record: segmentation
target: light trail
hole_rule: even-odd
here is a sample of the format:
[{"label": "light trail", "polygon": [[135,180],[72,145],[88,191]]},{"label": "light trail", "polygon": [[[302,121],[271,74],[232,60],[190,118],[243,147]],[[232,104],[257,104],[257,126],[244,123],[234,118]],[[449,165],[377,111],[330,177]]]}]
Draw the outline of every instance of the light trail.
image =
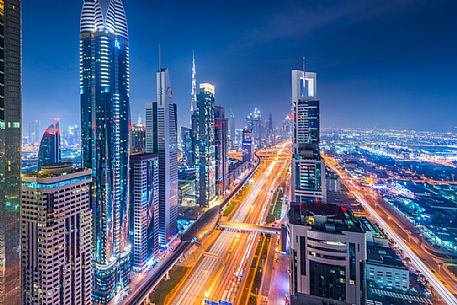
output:
[{"label": "light trail", "polygon": [[[450,305],[457,305],[457,299],[444,285],[430,270],[422,261],[406,244],[390,227],[377,213],[367,202],[358,191],[354,190],[356,187],[352,181],[350,181],[351,186],[352,184],[351,192],[362,205],[376,221],[381,228],[388,234],[403,251],[407,255],[410,257],[411,261],[416,268],[418,270],[424,275],[435,290],[446,303]],[[330,167],[337,172],[340,177],[344,178],[344,177],[339,170],[332,166]]]}]

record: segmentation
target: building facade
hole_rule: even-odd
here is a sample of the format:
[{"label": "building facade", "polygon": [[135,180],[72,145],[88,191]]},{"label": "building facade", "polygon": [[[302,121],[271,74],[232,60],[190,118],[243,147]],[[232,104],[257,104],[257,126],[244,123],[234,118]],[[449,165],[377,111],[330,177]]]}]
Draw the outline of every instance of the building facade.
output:
[{"label": "building facade", "polygon": [[91,169],[75,169],[69,164],[58,164],[49,166],[43,166],[40,172],[28,174],[23,176],[21,211],[22,245],[22,274],[23,304],[34,305],[57,305],[72,304],[79,305],[92,304],[92,213],[90,207],[90,191],[92,180]]},{"label": "building facade", "polygon": [[181,139],[182,161],[185,165],[190,167],[194,165],[194,146],[193,148],[194,142],[192,136],[193,136],[191,127],[189,128],[182,126],[180,130]]},{"label": "building facade", "polygon": [[216,167],[215,124],[215,117],[214,113],[215,109],[215,87],[208,83],[200,84],[201,90],[197,97],[197,109],[194,113],[192,119],[192,124],[193,136],[195,143],[195,150],[196,186],[196,192],[197,202],[200,206],[205,207],[209,206],[210,201],[214,199],[216,195]]},{"label": "building facade", "polygon": [[137,154],[131,156],[130,161],[130,239],[132,243],[131,263],[134,268],[142,270],[149,260],[156,256],[159,250],[159,161],[157,156],[153,154]]},{"label": "building facade", "polygon": [[365,265],[367,257],[366,245],[367,241],[367,236],[355,216],[349,211],[331,204],[308,203],[308,204],[292,206],[289,212],[290,249],[290,283],[291,301],[293,305],[306,304],[312,305],[329,304],[341,305],[352,304],[360,305],[365,304],[366,298],[365,275]]},{"label": "building facade", "polygon": [[60,133],[59,124],[57,121],[55,124],[51,124],[45,131],[41,140],[38,155],[38,171],[45,165],[49,165],[53,164],[60,163],[61,159]]},{"label": "building facade", "polygon": [[322,202],[326,202],[325,179],[325,165],[320,153],[320,115],[319,102],[316,97],[316,73],[308,72],[297,70],[292,70],[292,102],[294,126],[293,133],[292,188],[292,202],[299,203]]},{"label": "building facade", "polygon": [[224,196],[230,185],[228,181],[229,170],[228,151],[229,147],[228,136],[228,120],[225,115],[225,111],[223,107],[216,105],[214,112],[215,134],[215,149],[216,171],[216,187],[218,196]]},{"label": "building facade", "polygon": [[166,245],[177,233],[178,199],[178,158],[177,119],[177,105],[172,101],[173,93],[169,76],[169,70],[161,68],[156,74],[157,96],[157,102],[146,104],[146,153],[152,153],[156,154],[159,160],[159,241],[160,245]]},{"label": "building facade", "polygon": [[254,158],[255,151],[254,142],[252,131],[247,129],[243,129],[242,132],[242,160],[245,162],[253,162]]},{"label": "building facade", "polygon": [[122,0],[101,1],[97,0],[85,0],[82,7],[80,30],[80,76],[82,159],[83,167],[91,168],[94,183],[91,206],[94,212],[94,251],[93,256],[95,267],[94,302],[108,303],[118,291],[129,283],[129,267],[130,247],[128,227],[128,186],[130,104],[129,97],[130,91],[129,68],[129,42],[127,21]]},{"label": "building facade", "polygon": [[22,29],[21,20],[22,0],[0,0],[0,127],[0,304],[21,305],[21,283],[20,276],[21,272],[19,251],[20,247],[20,208],[21,176],[21,161],[22,97]]},{"label": "building facade", "polygon": [[146,147],[146,136],[145,125],[139,124],[135,124],[131,126],[130,133],[130,153],[133,154],[138,154],[145,153]]}]

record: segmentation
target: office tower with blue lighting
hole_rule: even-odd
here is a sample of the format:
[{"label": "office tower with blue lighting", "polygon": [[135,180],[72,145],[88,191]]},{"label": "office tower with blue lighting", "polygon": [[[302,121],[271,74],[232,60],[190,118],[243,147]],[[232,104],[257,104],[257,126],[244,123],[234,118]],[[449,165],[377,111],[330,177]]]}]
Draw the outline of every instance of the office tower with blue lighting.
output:
[{"label": "office tower with blue lighting", "polygon": [[196,185],[196,192],[197,202],[200,206],[205,207],[209,206],[210,201],[214,199],[216,195],[216,163],[215,140],[215,97],[215,87],[208,83],[204,83],[199,86],[201,90],[197,97],[197,108],[193,115],[192,122],[192,129],[194,134],[195,148]]},{"label": "office tower with blue lighting", "polygon": [[237,143],[236,138],[236,124],[234,112],[230,111],[229,122],[229,133],[230,149],[235,149]]},{"label": "office tower with blue lighting", "polygon": [[193,146],[194,142],[192,136],[193,136],[191,127],[189,128],[182,126],[180,130],[181,142],[182,158],[182,162],[187,166],[193,166],[194,162],[194,150]]},{"label": "office tower with blue lighting", "polygon": [[42,166],[41,171],[23,175],[21,211],[22,245],[21,249],[22,265],[22,274],[23,304],[61,305],[70,304],[92,304],[92,296],[93,275],[92,266],[92,212],[90,208],[90,202],[92,179],[91,169],[74,168],[68,163]]},{"label": "office tower with blue lighting", "polygon": [[131,126],[130,131],[130,153],[132,154],[145,153],[146,137],[145,125],[141,124],[141,122],[137,122],[139,123]]},{"label": "office tower with blue lighting", "polygon": [[242,147],[242,158],[243,162],[253,162],[255,153],[253,135],[252,131],[249,129],[243,129],[242,132],[241,149]]},{"label": "office tower with blue lighting", "polygon": [[58,121],[55,123],[50,125],[45,131],[41,140],[38,155],[38,171],[45,165],[49,165],[53,164],[60,163],[61,159],[60,134],[59,125]]},{"label": "office tower with blue lighting", "polygon": [[122,0],[85,0],[82,7],[80,29],[80,84],[81,106],[82,167],[91,168],[94,182],[91,206],[93,211],[94,247],[93,255],[94,265],[94,289],[93,298],[94,302],[106,303],[129,283],[129,268],[130,248],[128,225],[128,206],[129,130],[130,119],[129,100],[129,42],[127,21]]},{"label": "office tower with blue lighting", "polygon": [[292,174],[292,203],[299,203],[326,202],[325,179],[325,165],[320,153],[320,115],[319,102],[317,95],[316,73],[297,70],[292,70],[292,97],[293,119],[294,126],[293,131],[293,151]]},{"label": "office tower with blue lighting", "polygon": [[135,154],[130,156],[130,215],[129,219],[130,223],[130,239],[132,243],[131,264],[134,269],[142,270],[146,265],[159,251],[159,160],[157,156],[153,154]]},{"label": "office tower with blue lighting", "polygon": [[146,105],[146,153],[152,153],[156,154],[159,160],[159,245],[166,245],[177,233],[178,199],[178,161],[177,157],[178,153],[177,124],[177,105],[172,101],[173,93],[169,76],[169,71],[165,68],[160,68],[156,75],[157,95],[157,101]]},{"label": "office tower with blue lighting", "polygon": [[225,195],[225,193],[228,189],[229,185],[228,179],[229,171],[228,148],[229,143],[228,140],[228,120],[225,116],[225,111],[224,107],[216,105],[214,109],[215,143],[216,176],[216,185],[217,195],[221,197]]},{"label": "office tower with blue lighting", "polygon": [[21,66],[22,58],[22,27],[21,20],[22,0],[0,0],[0,126],[0,305],[21,305],[20,233],[20,203],[21,181],[21,149],[22,137],[21,133],[22,123],[22,70]]}]

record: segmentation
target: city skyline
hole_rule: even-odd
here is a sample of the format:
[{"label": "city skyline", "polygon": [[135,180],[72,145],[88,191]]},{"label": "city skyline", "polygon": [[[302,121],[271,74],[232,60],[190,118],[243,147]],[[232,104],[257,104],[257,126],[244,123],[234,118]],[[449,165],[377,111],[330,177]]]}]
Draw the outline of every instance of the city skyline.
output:
[{"label": "city skyline", "polygon": [[[457,305],[457,133],[453,69],[455,64],[452,11],[457,5],[444,0],[437,6],[427,1],[295,0],[252,2],[155,2],[136,0],[80,0],[58,5],[51,0],[38,7],[19,0],[0,0],[0,305],[131,305],[146,304],[169,305],[383,305]],[[73,52],[78,53],[79,78],[73,79]],[[40,37],[32,55],[23,46]],[[40,33],[22,22],[40,22]]]},{"label": "city skyline", "polygon": [[[246,13],[236,9],[237,5],[197,6],[182,2],[176,4],[184,9],[172,10],[185,26],[174,26],[159,13],[170,9],[169,4],[159,3],[155,4],[127,1],[125,5],[131,17],[132,118],[143,115],[144,103],[154,101],[154,73],[158,68],[157,44],[162,43],[163,62],[174,76],[175,101],[178,105],[179,125],[187,126],[191,89],[192,50],[195,50],[198,82],[210,81],[217,86],[219,104],[236,114],[238,127],[242,127],[244,117],[251,111],[244,106],[247,98],[251,107],[260,107],[265,115],[272,111],[275,121],[281,120],[288,110],[290,102],[288,70],[301,68],[301,56],[307,56],[310,70],[319,70],[321,89],[323,127],[351,127],[435,130],[451,130],[456,124],[452,114],[456,106],[452,101],[452,71],[457,65],[454,55],[457,46],[450,36],[455,23],[450,12],[455,10],[456,3],[444,1],[439,5],[403,1],[387,4],[374,1],[369,3],[353,2],[334,2],[323,5],[297,1],[275,4],[267,3],[251,17],[249,12],[257,10],[255,3],[246,4]],[[78,76],[77,34],[72,24],[79,18],[79,1],[64,3],[50,1],[42,4],[32,3],[24,7],[24,122],[58,116],[70,124],[77,123],[78,92],[73,85]],[[203,6],[210,17],[207,21],[185,18],[185,14],[195,15],[202,11]],[[54,35],[61,37],[62,42],[50,51],[45,46],[52,42]],[[443,107],[427,108],[427,104],[438,100]],[[49,26],[49,22],[60,24],[57,28]],[[39,27],[44,35],[34,35]],[[232,25],[233,18],[239,20],[239,24]],[[33,82],[39,76],[44,82]],[[62,107],[52,107],[57,103],[62,103]],[[249,90],[238,90],[248,85]],[[145,20],[158,20],[151,24]]]}]

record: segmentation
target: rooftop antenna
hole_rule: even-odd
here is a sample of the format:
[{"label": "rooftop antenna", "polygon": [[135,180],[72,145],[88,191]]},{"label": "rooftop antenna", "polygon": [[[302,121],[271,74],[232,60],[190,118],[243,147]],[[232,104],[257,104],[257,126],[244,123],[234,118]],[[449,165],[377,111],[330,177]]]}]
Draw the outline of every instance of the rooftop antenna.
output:
[{"label": "rooftop antenna", "polygon": [[161,56],[161,46],[159,42],[158,47],[158,58],[159,70],[160,72],[162,68],[161,63],[161,59],[162,61]]},{"label": "rooftop antenna", "polygon": [[303,72],[306,72],[305,68],[306,58],[307,57],[304,57],[302,58]]}]

